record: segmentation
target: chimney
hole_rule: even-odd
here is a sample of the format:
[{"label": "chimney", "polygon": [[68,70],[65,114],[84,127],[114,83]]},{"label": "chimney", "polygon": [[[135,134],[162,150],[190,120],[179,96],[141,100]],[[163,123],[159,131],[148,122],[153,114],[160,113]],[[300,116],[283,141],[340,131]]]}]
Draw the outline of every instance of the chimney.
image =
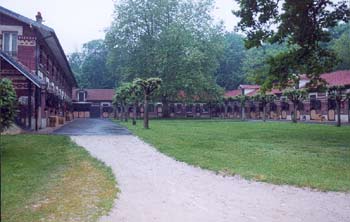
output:
[{"label": "chimney", "polygon": [[37,12],[36,19],[36,20],[38,23],[42,23],[43,21],[43,20],[42,16],[40,12]]}]

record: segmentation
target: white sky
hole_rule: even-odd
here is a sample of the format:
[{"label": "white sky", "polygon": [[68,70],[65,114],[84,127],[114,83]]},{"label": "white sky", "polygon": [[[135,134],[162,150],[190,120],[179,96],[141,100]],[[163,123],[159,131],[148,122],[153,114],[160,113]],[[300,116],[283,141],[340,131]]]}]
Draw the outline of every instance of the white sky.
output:
[{"label": "white sky", "polygon": [[[54,29],[66,53],[70,53],[79,50],[84,43],[94,39],[103,38],[104,36],[104,30],[111,24],[114,5],[114,0],[29,0],[1,0],[1,6],[35,20],[35,16],[38,11],[40,11],[44,20],[44,24]],[[233,28],[238,21],[231,12],[234,8],[237,9],[237,4],[232,0],[216,0],[216,8],[214,12],[214,17],[218,20],[223,20],[227,30],[233,30]]]}]

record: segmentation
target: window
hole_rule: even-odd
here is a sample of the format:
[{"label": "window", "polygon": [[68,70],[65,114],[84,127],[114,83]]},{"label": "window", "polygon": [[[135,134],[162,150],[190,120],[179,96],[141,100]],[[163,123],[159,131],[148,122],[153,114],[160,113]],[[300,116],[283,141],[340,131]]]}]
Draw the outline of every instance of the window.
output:
[{"label": "window", "polygon": [[317,98],[317,93],[310,93],[309,95],[309,99],[312,100],[316,100]]},{"label": "window", "polygon": [[3,41],[2,46],[3,46],[2,50],[6,53],[12,56],[17,56],[17,40],[18,36],[17,32],[3,32]]},{"label": "window", "polygon": [[85,100],[85,92],[83,91],[78,93],[78,98],[79,102],[84,102]]}]

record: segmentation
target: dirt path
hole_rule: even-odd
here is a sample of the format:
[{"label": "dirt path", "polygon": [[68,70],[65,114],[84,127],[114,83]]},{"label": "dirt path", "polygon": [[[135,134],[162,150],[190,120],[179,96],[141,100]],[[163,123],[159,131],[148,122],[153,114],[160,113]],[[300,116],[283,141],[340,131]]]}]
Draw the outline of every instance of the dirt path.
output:
[{"label": "dirt path", "polygon": [[117,135],[115,136],[73,136],[72,139],[78,144],[90,151],[92,155],[104,161],[107,165],[111,166],[117,178],[121,192],[114,208],[109,216],[105,217],[100,221],[131,222],[231,222],[237,221],[242,222],[248,221],[285,222],[293,221],[342,222],[350,222],[350,194],[336,193],[331,192],[327,193],[318,192],[286,186],[279,186],[263,183],[247,181],[238,177],[224,177],[174,160],[160,153],[155,149],[132,135]]}]

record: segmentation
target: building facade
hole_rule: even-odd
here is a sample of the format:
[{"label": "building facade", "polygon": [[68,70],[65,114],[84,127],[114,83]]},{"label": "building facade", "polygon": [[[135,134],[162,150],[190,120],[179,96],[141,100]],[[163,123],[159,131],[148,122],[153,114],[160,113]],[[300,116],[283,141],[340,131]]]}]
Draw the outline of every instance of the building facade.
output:
[{"label": "building facade", "polygon": [[18,113],[16,123],[22,127],[28,129],[38,129],[47,127],[50,123],[50,117],[60,117],[69,120],[70,116],[73,87],[77,87],[76,81],[68,63],[66,56],[53,29],[42,24],[43,20],[39,11],[35,20],[30,19],[0,6],[0,78],[7,78],[12,80],[18,99]]},{"label": "building facade", "polygon": [[73,102],[74,118],[106,118],[113,117],[114,111],[112,104],[113,97],[116,91],[112,89],[74,89],[72,94],[73,98]]},{"label": "building facade", "polygon": [[[242,108],[240,102],[234,100],[234,97],[239,95],[254,96],[260,92],[260,85],[241,85],[235,90],[227,91],[225,94],[228,102],[205,103],[199,102],[188,103],[178,102],[170,102],[168,109],[170,118],[207,118],[216,117],[237,119],[241,118],[242,112]],[[122,107],[115,107],[111,104],[115,93],[113,89],[88,89],[86,90],[76,89],[73,91],[74,109],[74,116],[82,118],[118,117],[122,117]],[[310,92],[307,99],[298,105],[297,112],[297,118],[302,121],[333,122],[337,120],[335,101],[330,98],[327,92]],[[274,89],[268,93],[276,95],[276,100],[266,105],[266,118],[273,120],[292,120],[293,104],[284,96],[282,91]],[[350,93],[350,70],[322,74],[321,77],[327,82],[329,87],[334,86],[343,86],[347,89],[344,91]],[[248,100],[245,105],[244,113],[245,119],[263,119],[263,108],[261,103],[253,100]],[[148,109],[150,118],[161,118],[164,116],[163,111],[163,104],[155,101],[150,101]],[[344,100],[341,104],[341,122],[350,122],[350,104],[349,100]],[[144,114],[144,108],[142,103],[136,109],[137,118],[142,118]],[[299,88],[304,88],[309,80],[302,76],[300,83]],[[132,103],[127,107],[129,117],[133,117],[134,113]]]}]

